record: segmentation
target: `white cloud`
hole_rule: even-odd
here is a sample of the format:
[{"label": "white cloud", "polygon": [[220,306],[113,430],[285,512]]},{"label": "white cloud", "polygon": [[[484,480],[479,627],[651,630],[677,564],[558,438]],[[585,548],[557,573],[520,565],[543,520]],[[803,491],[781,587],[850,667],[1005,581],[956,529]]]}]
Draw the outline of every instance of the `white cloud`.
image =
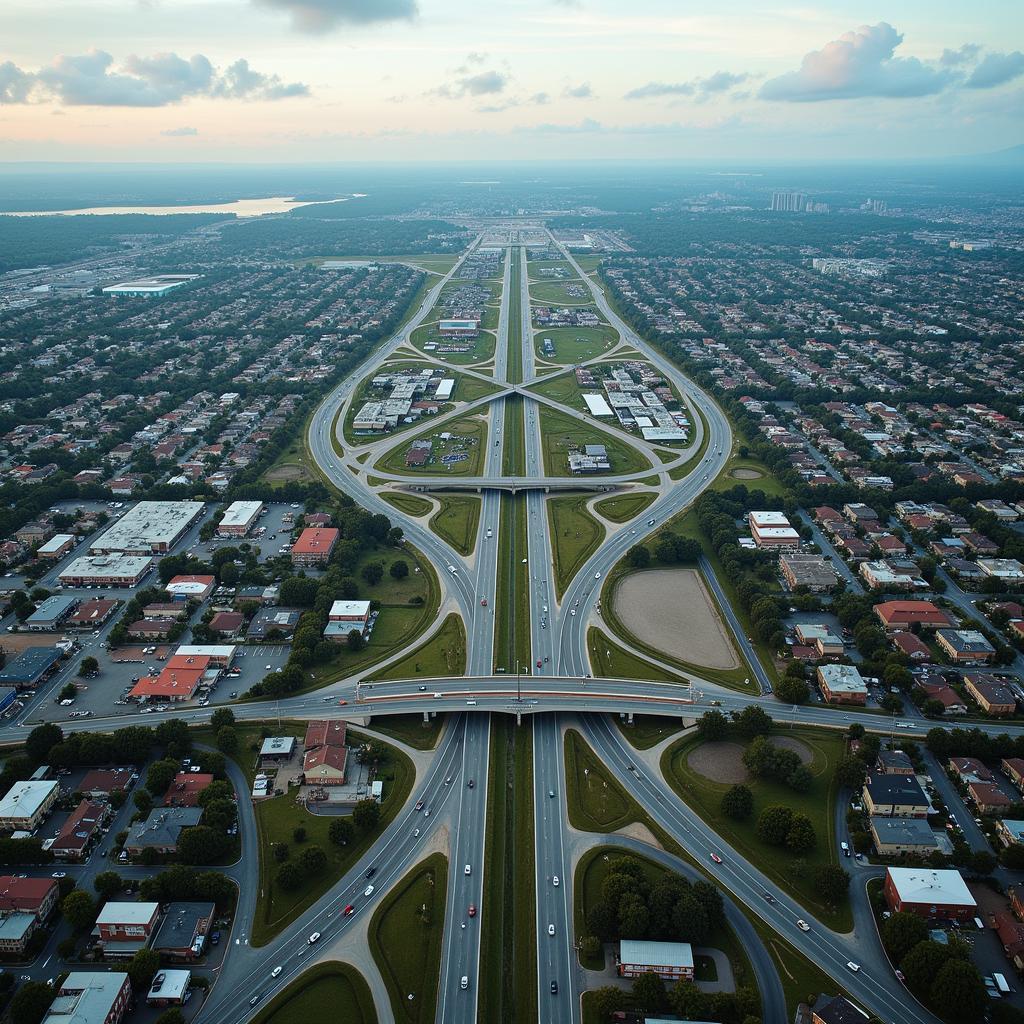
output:
[{"label": "white cloud", "polygon": [[712,96],[722,94],[747,81],[753,76],[748,73],[734,73],[726,71],[718,71],[706,77],[677,83],[651,82],[627,92],[624,98],[631,100],[680,96],[695,96],[702,100],[707,99]]},{"label": "white cloud", "polygon": [[465,97],[477,97],[500,94],[505,90],[511,79],[507,73],[495,70],[482,71],[477,73],[468,74],[465,68],[461,68],[456,78],[451,82],[432,90],[432,94],[449,99],[457,99]]},{"label": "white cloud", "polygon": [[364,25],[414,19],[418,13],[417,0],[253,0],[257,5],[291,14],[293,28],[306,32],[318,32],[332,29],[340,25]]},{"label": "white cloud", "polygon": [[1007,53],[990,53],[975,67],[965,84],[969,89],[984,89],[997,87],[1024,75],[1024,53],[1017,51]]},{"label": "white cloud", "polygon": [[981,49],[978,44],[970,43],[965,43],[955,50],[947,49],[944,50],[939,60],[940,64],[947,67],[955,67],[965,63],[969,63],[976,59]]},{"label": "white cloud", "polygon": [[180,137],[194,137],[200,133],[196,127],[183,126],[181,127],[163,130],[160,134],[165,137],[173,138]]},{"label": "white cloud", "polygon": [[763,99],[799,102],[808,102],[869,97],[908,98],[932,95],[944,89],[953,79],[950,71],[928,66],[916,58],[895,56],[895,51],[904,39],[889,23],[881,22],[873,26],[862,26],[828,43],[820,50],[805,54],[800,69],[769,80],[762,87],[759,94]]},{"label": "white cloud", "polygon": [[580,99],[593,98],[593,91],[589,82],[584,82],[574,86],[567,86],[562,94],[567,98]]}]

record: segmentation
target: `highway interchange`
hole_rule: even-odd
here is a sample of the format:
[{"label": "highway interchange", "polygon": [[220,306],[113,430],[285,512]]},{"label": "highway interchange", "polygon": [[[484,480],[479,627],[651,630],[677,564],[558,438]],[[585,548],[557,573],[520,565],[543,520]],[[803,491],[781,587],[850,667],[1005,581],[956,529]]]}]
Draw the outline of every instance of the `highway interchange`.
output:
[{"label": "highway interchange", "polygon": [[[714,706],[727,713],[760,699],[777,721],[844,728],[856,720],[873,729],[891,724],[869,713],[780,705],[770,694],[770,684],[722,593],[716,594],[763,695],[753,699],[694,676],[690,686],[590,677],[587,628],[599,622],[602,581],[630,547],[691,504],[723,469],[732,451],[732,433],[719,406],[623,323],[569,252],[547,237],[593,293],[594,303],[623,342],[659,369],[690,406],[694,430],[688,474],[675,481],[668,474],[684,458],[634,477],[658,476],[658,498],[638,519],[610,532],[558,598],[554,584],[539,406],[527,389],[537,379],[525,245],[511,238],[505,252],[493,380],[514,387],[523,413],[522,498],[482,486],[479,529],[472,555],[465,558],[418,518],[405,515],[384,499],[379,481],[395,482],[373,468],[379,450],[363,465],[346,450],[343,422],[362,378],[393,356],[428,316],[462,261],[434,284],[409,322],[354,375],[333,389],[310,420],[307,437],[310,454],[326,477],[370,511],[386,514],[437,570],[443,592],[438,622],[451,610],[461,616],[467,632],[466,674],[457,678],[368,684],[348,679],[317,693],[276,701],[274,714],[300,720],[324,716],[325,698],[349,700],[331,713],[355,720],[413,712],[449,714],[441,740],[420,771],[408,802],[362,859],[315,904],[265,946],[253,949],[242,937],[255,907],[255,884],[243,885],[234,940],[199,1021],[243,1024],[314,962],[348,958],[366,972],[366,926],[375,905],[438,843],[445,845],[449,869],[436,1021],[466,1024],[480,1019],[481,922],[485,917],[485,852],[492,713],[514,714],[533,734],[533,773],[537,1019],[542,1022],[580,1022],[580,995],[587,982],[577,962],[573,924],[573,851],[580,847],[567,818],[563,730],[572,724],[642,807],[725,892],[728,919],[748,950],[764,1004],[764,1021],[786,1020],[785,1004],[772,959],[737,904],[807,956],[864,1006],[891,1024],[924,1024],[935,1020],[898,983],[874,934],[836,934],[817,921],[751,863],[724,844],[627,743],[608,715],[642,713],[694,718]],[[518,622],[515,595],[499,593],[499,561],[511,501],[524,502],[529,619]],[[506,387],[482,406],[490,422],[481,479],[506,479]],[[496,620],[510,615],[513,636],[528,633],[530,660],[516,672],[496,673]],[[694,868],[669,854],[621,836],[592,835],[590,845],[616,844],[692,875]],[[268,718],[268,704],[246,703],[233,707],[241,721]],[[90,718],[68,728],[99,731],[124,723],[118,718]],[[176,710],[173,717],[196,723],[208,720],[213,708]],[[369,978],[381,1020],[390,1019],[376,983]],[[244,799],[243,831],[254,832],[251,809]],[[920,718],[901,723],[910,735],[922,734]],[[856,975],[845,966],[851,958],[864,966]],[[521,366],[521,380],[508,381],[514,364]],[[796,928],[798,917],[811,923],[809,933]],[[723,859],[719,866],[708,861],[713,850]]]}]

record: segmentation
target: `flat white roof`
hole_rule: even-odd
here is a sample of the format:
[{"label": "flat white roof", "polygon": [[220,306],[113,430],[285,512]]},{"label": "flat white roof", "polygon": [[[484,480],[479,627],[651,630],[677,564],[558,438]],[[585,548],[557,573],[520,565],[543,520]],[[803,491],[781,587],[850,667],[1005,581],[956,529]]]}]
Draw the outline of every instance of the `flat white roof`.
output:
[{"label": "flat white roof", "polygon": [[748,514],[750,522],[757,525],[759,528],[772,527],[790,527],[790,523],[785,513],[778,511],[750,511]]},{"label": "flat white roof", "polygon": [[364,617],[369,614],[370,606],[370,602],[365,600],[337,600],[333,602],[330,612],[330,616],[358,617]]},{"label": "flat white roof", "polygon": [[661,967],[668,966],[693,968],[694,964],[692,947],[689,943],[653,941],[649,940],[630,940],[622,939],[620,943],[620,959],[623,965]]},{"label": "flat white roof", "polygon": [[58,786],[56,781],[42,780],[40,781],[23,781],[15,783],[0,802],[0,818],[32,817],[37,812]]},{"label": "flat white roof", "polygon": [[246,526],[259,514],[265,504],[261,501],[255,499],[250,501],[235,501],[226,509],[219,526]]},{"label": "flat white roof", "polygon": [[185,580],[173,581],[167,584],[164,589],[168,594],[193,595],[201,594],[211,587],[215,581],[205,582],[201,580]]},{"label": "flat white roof", "polygon": [[98,913],[96,924],[127,924],[132,925],[145,924],[152,920],[159,908],[159,904],[155,902],[108,901]]},{"label": "flat white roof", "polygon": [[59,578],[80,578],[132,577],[140,575],[150,566],[151,558],[142,556],[106,555],[93,555],[76,558],[59,574]]},{"label": "flat white roof", "polygon": [[959,871],[950,869],[899,868],[889,867],[888,873],[902,902],[931,905],[947,905],[975,907],[976,903]]},{"label": "flat white roof", "polygon": [[828,664],[819,666],[818,671],[822,679],[832,692],[866,692],[866,683],[855,666],[840,664]]},{"label": "flat white roof", "polygon": [[260,756],[268,756],[289,753],[293,750],[296,741],[295,737],[287,736],[282,737],[268,737],[264,740],[260,750]]},{"label": "flat white roof", "polygon": [[38,553],[43,555],[55,552],[68,542],[76,540],[74,535],[64,534],[57,534],[39,547]]},{"label": "flat white roof", "polygon": [[[189,987],[191,980],[191,971],[182,969],[160,969],[155,976],[146,1000],[155,999],[181,1000]],[[161,979],[158,986],[157,979]]]},{"label": "flat white roof", "polygon": [[101,551],[131,551],[147,549],[160,544],[170,545],[202,512],[204,503],[195,501],[141,501],[90,545],[91,549]]},{"label": "flat white roof", "polygon": [[598,417],[609,417],[613,415],[612,410],[605,398],[601,394],[588,393],[584,393],[583,398],[591,415]]},{"label": "flat white roof", "polygon": [[237,645],[182,645],[177,648],[174,655],[181,656],[206,656],[216,658],[233,658]]}]

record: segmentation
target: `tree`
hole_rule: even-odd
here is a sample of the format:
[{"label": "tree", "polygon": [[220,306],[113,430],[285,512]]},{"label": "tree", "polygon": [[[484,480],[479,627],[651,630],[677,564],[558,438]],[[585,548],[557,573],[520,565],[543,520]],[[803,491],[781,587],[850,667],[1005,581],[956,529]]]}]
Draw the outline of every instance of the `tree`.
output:
[{"label": "tree", "polygon": [[344,846],[351,842],[355,835],[355,829],[353,824],[348,818],[338,817],[332,820],[330,824],[328,833],[330,841],[339,846]]},{"label": "tree", "polygon": [[840,903],[847,893],[849,888],[850,876],[844,869],[832,864],[818,865],[814,872],[813,881],[815,890],[829,906],[835,906]]},{"label": "tree", "polygon": [[807,683],[802,679],[791,677],[787,675],[775,685],[775,693],[782,702],[793,705],[804,704],[809,698],[809,689]]},{"label": "tree", "polygon": [[613,986],[604,986],[592,992],[592,1004],[599,1020],[607,1023],[613,1014],[623,1009],[627,1002],[627,994],[622,990]]},{"label": "tree", "polygon": [[123,888],[124,882],[120,875],[116,871],[108,870],[102,872],[95,877],[93,885],[97,893],[106,900],[110,899]]},{"label": "tree", "polygon": [[632,991],[639,1008],[651,1014],[655,1014],[664,1011],[667,1007],[667,994],[663,979],[657,974],[652,971],[646,971],[633,981]]},{"label": "tree", "polygon": [[68,922],[75,931],[83,931],[92,925],[96,918],[97,910],[95,900],[84,890],[76,889],[66,896],[61,905],[61,911]]},{"label": "tree", "polygon": [[651,562],[651,554],[649,549],[643,545],[635,545],[628,550],[626,556],[627,564],[634,569],[644,569],[648,568]]},{"label": "tree", "polygon": [[911,990],[925,996],[929,991],[931,982],[945,962],[953,955],[948,946],[929,940],[919,943],[910,950],[900,963],[900,967]]},{"label": "tree", "polygon": [[199,825],[182,830],[178,840],[178,857],[181,863],[190,865],[209,864],[220,858],[224,851],[226,838],[224,834],[207,825]]},{"label": "tree", "polygon": [[1011,870],[1024,870],[1024,846],[1018,843],[1013,843],[1001,852],[1001,860],[1005,867]]},{"label": "tree", "polygon": [[792,817],[791,823],[785,839],[785,846],[793,853],[804,853],[812,849],[816,843],[816,836],[812,821],[807,815],[800,813],[795,813]]},{"label": "tree", "polygon": [[220,751],[229,755],[234,754],[238,748],[238,738],[237,733],[234,727],[225,725],[221,727],[217,732],[216,737],[217,746]]},{"label": "tree", "polygon": [[160,955],[154,950],[147,948],[141,948],[133,955],[127,966],[126,971],[134,988],[138,990],[144,990],[149,988],[156,973],[160,967]]},{"label": "tree", "polygon": [[323,871],[327,864],[327,856],[324,850],[318,845],[311,845],[304,850],[299,861],[301,869],[308,878],[316,875]]},{"label": "tree", "polygon": [[997,860],[994,854],[986,849],[972,851],[969,858],[968,863],[971,870],[980,875],[988,875],[993,872],[997,864]]},{"label": "tree", "polygon": [[840,760],[836,770],[836,776],[840,786],[859,792],[862,788],[866,777],[866,765],[859,757],[847,756]]},{"label": "tree", "polygon": [[928,939],[928,927],[926,921],[916,914],[903,911],[892,914],[887,920],[881,923],[880,931],[884,946],[892,962],[899,965],[909,952],[920,943]]},{"label": "tree", "polygon": [[619,937],[630,939],[641,939],[646,937],[650,921],[650,913],[644,899],[639,893],[633,892],[624,895],[620,901],[618,908]]},{"label": "tree", "polygon": [[155,1024],[185,1024],[185,1017],[181,1010],[176,1007],[171,1007],[163,1012],[156,1020]]},{"label": "tree", "polygon": [[46,983],[30,981],[21,985],[11,1000],[9,1011],[11,1024],[40,1024],[56,995],[56,990]]},{"label": "tree", "polygon": [[390,566],[388,571],[392,578],[396,580],[401,580],[407,578],[409,574],[409,567],[407,562],[402,559],[396,559]]},{"label": "tree", "polygon": [[86,656],[81,661],[79,669],[79,674],[84,677],[89,677],[99,672],[99,662],[94,656]]},{"label": "tree", "polygon": [[298,888],[302,883],[305,877],[302,870],[296,863],[288,861],[283,864],[278,870],[276,880],[279,886],[286,891],[292,891]]},{"label": "tree", "polygon": [[236,720],[232,708],[222,707],[215,710],[210,720],[210,724],[215,733],[225,726],[233,726]]},{"label": "tree", "polygon": [[767,843],[780,846],[785,843],[793,820],[793,813],[790,808],[780,805],[774,805],[766,808],[759,817],[757,827],[758,836]]},{"label": "tree", "polygon": [[739,712],[733,712],[732,719],[736,732],[743,738],[750,740],[758,736],[765,736],[772,730],[773,720],[759,705],[749,705]]},{"label": "tree", "polygon": [[134,790],[133,797],[133,802],[140,813],[147,817],[153,808],[153,798],[148,790],[142,788]]},{"label": "tree", "polygon": [[980,977],[977,967],[970,961],[958,959],[949,959],[938,971],[930,987],[930,1001],[944,1019],[959,1024],[971,1024],[983,1018],[988,1002],[985,987]]},{"label": "tree", "polygon": [[366,798],[356,803],[353,809],[352,820],[356,828],[363,832],[368,832],[377,826],[381,814],[380,805],[373,798]]},{"label": "tree", "polygon": [[296,844],[304,843],[307,836],[307,832],[305,826],[298,826],[293,829],[292,838]]},{"label": "tree", "polygon": [[374,586],[382,581],[384,574],[384,567],[382,562],[376,561],[365,564],[360,571],[360,575],[368,585]]},{"label": "tree", "polygon": [[145,785],[147,790],[155,797],[162,796],[170,786],[180,769],[180,765],[177,760],[169,759],[164,759],[153,764],[148,771]]},{"label": "tree", "polygon": [[724,739],[728,733],[729,727],[728,719],[721,711],[713,710],[704,713],[697,723],[699,735],[705,740],[714,741]]},{"label": "tree", "polygon": [[58,725],[51,723],[35,727],[29,734],[25,742],[25,751],[28,758],[35,764],[42,764],[47,762],[50,749],[63,740],[63,733]]},{"label": "tree", "polygon": [[741,783],[733,786],[722,796],[721,809],[724,814],[736,820],[747,820],[753,812],[753,794],[749,787]]},{"label": "tree", "polygon": [[347,646],[350,651],[357,652],[361,651],[365,645],[365,639],[363,633],[358,629],[351,629],[347,635]]}]

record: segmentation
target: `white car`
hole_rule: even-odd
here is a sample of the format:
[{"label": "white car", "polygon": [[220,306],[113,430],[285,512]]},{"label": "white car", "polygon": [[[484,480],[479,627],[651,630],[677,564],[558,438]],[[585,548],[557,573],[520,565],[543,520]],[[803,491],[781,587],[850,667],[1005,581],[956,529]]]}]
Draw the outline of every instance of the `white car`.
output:
[{"label": "white car", "polygon": [[851,961],[848,961],[846,965],[848,969],[855,973],[859,972],[861,966]]},{"label": "white car", "polygon": [[464,990],[468,989],[469,981],[468,976],[463,975],[460,981],[460,989]]},{"label": "white car", "polygon": [[311,934],[308,938],[308,944],[314,944],[320,940],[321,933],[317,931]]},{"label": "white car", "polygon": [[283,970],[282,966],[276,966],[271,973],[271,977],[275,978],[279,976]]},{"label": "white car", "polygon": [[796,922],[798,928],[805,932],[809,932],[810,928],[809,924],[803,919],[798,919]]},{"label": "white car", "polygon": [[556,875],[552,877],[552,883],[554,887],[558,887],[560,883],[557,875]]},{"label": "white car", "polygon": [[471,864],[465,864],[464,869],[464,874],[467,876],[471,875]]},{"label": "white car", "polygon": [[372,895],[374,891],[374,887],[371,883],[364,890],[363,896],[368,897]]},{"label": "white car", "polygon": [[555,927],[553,923],[548,925],[548,932],[549,936],[555,936]]}]

